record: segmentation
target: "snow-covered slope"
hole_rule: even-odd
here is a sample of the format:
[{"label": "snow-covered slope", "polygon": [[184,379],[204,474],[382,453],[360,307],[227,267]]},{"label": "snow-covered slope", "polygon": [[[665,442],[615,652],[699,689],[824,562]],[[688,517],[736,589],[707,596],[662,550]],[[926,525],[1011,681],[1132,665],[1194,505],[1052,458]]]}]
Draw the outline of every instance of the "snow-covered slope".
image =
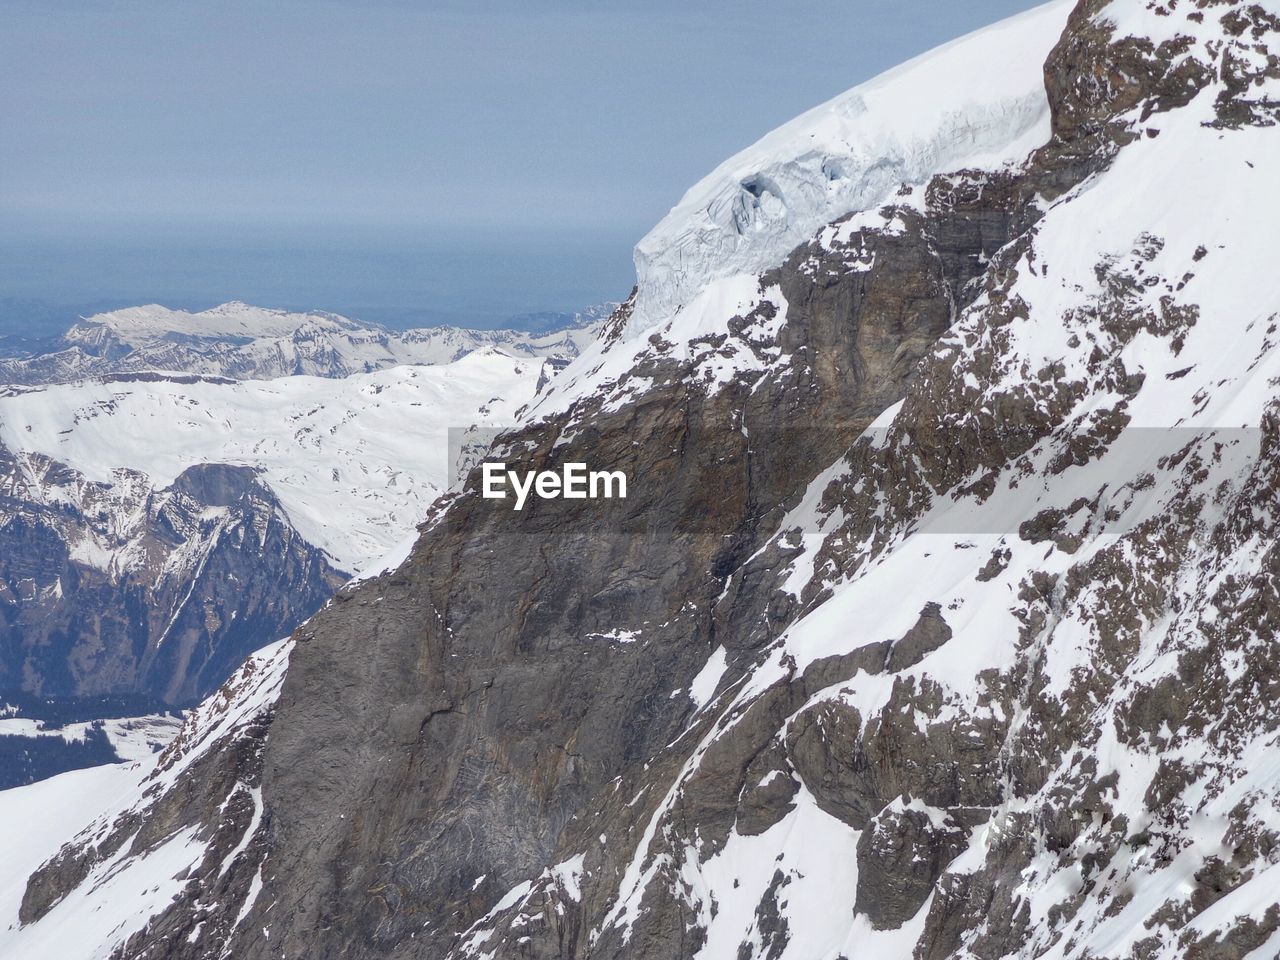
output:
[{"label": "snow-covered slope", "polygon": [[[401,367],[339,379],[299,376],[268,380],[236,381],[192,377],[124,376],[33,388],[12,388],[0,394],[0,443],[14,454],[41,454],[65,464],[89,481],[111,484],[129,472],[129,483],[163,490],[193,464],[220,463],[253,467],[282,503],[297,531],[329,554],[339,568],[352,572],[383,554],[409,533],[451,481],[450,430],[509,425],[517,409],[532,397],[544,364],[484,349],[447,364]],[[100,567],[128,566],[128,540],[121,543],[84,544],[78,552]],[[70,495],[64,491],[48,491],[56,499]]]},{"label": "snow-covered slope", "polygon": [[[222,802],[226,810],[244,813],[243,836],[233,837],[226,850],[217,847],[228,839],[181,831],[152,851],[140,835],[111,850],[103,843],[115,828],[158,814],[157,805],[203,759],[216,750],[254,749],[260,746],[262,719],[276,701],[291,648],[281,641],[253,655],[226,685],[192,712],[163,754],[148,753],[124,762],[75,771],[30,785],[0,792],[0,958],[10,959],[44,957],[71,960],[105,960],[162,909],[171,905],[186,885],[182,875],[197,872],[205,859],[216,878],[235,870],[260,821],[260,792],[255,784],[233,779]],[[83,889],[53,906],[46,922],[25,926],[20,918],[27,887],[21,878],[61,854],[92,851]]]},{"label": "snow-covered slope", "polygon": [[[25,889],[25,875],[56,854],[61,846],[87,826],[102,813],[113,808],[131,794],[141,777],[132,764],[111,764],[67,773],[29,786],[0,791],[0,817],[5,826],[0,832],[0,857],[5,865],[0,883],[0,955],[8,960],[37,954],[25,953],[18,930],[18,912]],[[85,950],[83,932],[67,930],[71,944],[66,944],[62,956],[88,959],[106,954]]]},{"label": "snow-covered slope", "polygon": [[968,167],[995,167],[1020,160],[1049,137],[1049,106],[1044,92],[1042,68],[1047,53],[1061,33],[1070,0],[1054,1],[940,47],[850,90],[787,123],[728,160],[695,185],[635,249],[638,292],[628,328],[634,335],[668,319],[714,280],[738,274],[754,275],[773,265],[823,225],[853,211],[875,209],[904,184],[921,184],[937,173]]}]

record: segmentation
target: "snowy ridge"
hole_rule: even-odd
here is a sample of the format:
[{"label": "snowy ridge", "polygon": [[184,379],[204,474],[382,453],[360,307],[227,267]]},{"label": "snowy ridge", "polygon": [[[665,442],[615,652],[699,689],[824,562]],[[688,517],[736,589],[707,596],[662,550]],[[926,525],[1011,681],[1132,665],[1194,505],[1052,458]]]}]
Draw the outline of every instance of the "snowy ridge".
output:
[{"label": "snowy ridge", "polygon": [[936,173],[968,167],[994,167],[1021,159],[1048,138],[1049,112],[1041,75],[1044,58],[1061,33],[1072,2],[1057,0],[937,48],[840,95],[780,127],[723,164],[688,191],[667,216],[635,247],[638,294],[627,332],[633,336],[670,317],[714,280],[737,274],[756,274],[775,264],[820,227],[850,212],[876,208],[903,184],[919,184]]},{"label": "snowy ridge", "polygon": [[[613,405],[644,391],[646,384],[630,372],[654,356],[705,354],[705,374],[717,384],[745,371],[766,369],[778,356],[768,343],[786,320],[779,292],[763,290],[758,278],[826,225],[854,212],[861,215],[844,224],[834,239],[865,223],[894,230],[877,209],[905,185],[919,185],[934,175],[967,167],[991,169],[1017,163],[1049,138],[1049,109],[1042,76],[1045,56],[1061,34],[1072,2],[1056,0],[932,50],[819,106],[771,132],[700,180],[636,247],[637,290],[633,300],[620,309],[615,325],[621,334],[592,340],[530,409],[533,419],[553,416],[582,401],[606,396]],[[748,314],[771,301],[780,313],[750,336],[754,343],[713,350],[695,344],[726,332],[731,318]],[[905,206],[920,203],[918,192],[898,198]]]}]

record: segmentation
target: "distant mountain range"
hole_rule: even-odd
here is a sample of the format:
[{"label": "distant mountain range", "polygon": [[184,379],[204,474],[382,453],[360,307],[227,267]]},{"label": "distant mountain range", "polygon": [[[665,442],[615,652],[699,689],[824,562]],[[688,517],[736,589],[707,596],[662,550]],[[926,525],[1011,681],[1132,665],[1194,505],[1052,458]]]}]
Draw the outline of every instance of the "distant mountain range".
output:
[{"label": "distant mountain range", "polygon": [[454,457],[475,447],[492,427],[504,426],[595,335],[600,323],[594,314],[531,317],[540,334],[437,328],[395,332],[325,313],[298,314],[234,303],[195,313],[150,304],[93,315],[24,357],[0,361],[0,689],[60,697],[144,695],[169,705],[189,705],[215,688],[266,637],[282,637],[323,604],[338,586],[412,534],[432,502],[449,487]]},{"label": "distant mountain range", "polygon": [[[139,301],[123,299],[95,299],[82,302],[65,302],[29,297],[0,296],[0,357],[17,356],[26,351],[45,349],[79,320],[137,307]],[[606,317],[618,306],[616,302],[604,302],[575,311],[538,311],[515,314],[495,322],[474,323],[428,322],[421,316],[406,314],[403,319],[385,315],[390,311],[375,311],[377,319],[371,319],[358,311],[346,311],[362,318],[358,322],[360,326],[398,331],[445,326],[458,326],[464,329],[487,330],[508,330],[537,334],[552,332]],[[190,303],[183,303],[171,308],[175,312],[187,311],[198,314],[210,308]],[[279,311],[296,315],[310,312],[296,307],[282,307]]]},{"label": "distant mountain range", "polygon": [[512,330],[475,330],[444,326],[397,331],[323,312],[294,313],[232,302],[194,313],[153,304],[105,312],[81,319],[56,338],[13,340],[0,355],[0,384],[50,384],[112,374],[162,370],[245,379],[270,379],[299,375],[333,378],[371,372],[402,364],[436,364],[452,362],[482,348],[513,357],[570,359],[594,338],[604,306],[578,314],[531,314],[522,321],[536,332]]}]

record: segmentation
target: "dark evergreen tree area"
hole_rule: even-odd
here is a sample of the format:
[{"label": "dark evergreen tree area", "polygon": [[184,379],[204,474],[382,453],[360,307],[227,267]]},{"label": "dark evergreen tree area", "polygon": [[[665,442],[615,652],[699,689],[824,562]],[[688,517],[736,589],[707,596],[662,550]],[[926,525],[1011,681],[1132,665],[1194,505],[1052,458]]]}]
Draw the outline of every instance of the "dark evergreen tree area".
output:
[{"label": "dark evergreen tree area", "polygon": [[120,761],[100,723],[95,723],[80,741],[69,741],[57,736],[0,735],[0,789],[26,785],[67,771]]}]

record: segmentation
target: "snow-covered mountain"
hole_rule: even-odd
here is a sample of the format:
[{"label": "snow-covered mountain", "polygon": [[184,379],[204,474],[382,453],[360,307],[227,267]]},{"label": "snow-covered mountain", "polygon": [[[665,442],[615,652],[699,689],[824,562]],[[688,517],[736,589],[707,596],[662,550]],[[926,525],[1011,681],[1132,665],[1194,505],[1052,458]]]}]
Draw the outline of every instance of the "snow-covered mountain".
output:
[{"label": "snow-covered mountain", "polygon": [[[170,486],[195,464],[228,464],[250,468],[279,500],[293,527],[343,570],[354,571],[379,557],[410,533],[451,479],[449,430],[506,426],[533,396],[545,362],[517,359],[487,348],[453,362],[427,366],[401,366],[340,379],[301,376],[245,381],[165,375],[119,375],[48,386],[0,389],[0,441],[22,464],[31,454],[74,470],[76,484],[107,484],[134,501]],[[131,563],[128,510],[117,509],[107,535],[75,544],[75,553],[102,569],[121,569]],[[43,502],[76,503],[75,491],[31,477],[26,492]]]},{"label": "snow-covered mountain", "polygon": [[41,387],[12,387],[0,392],[0,598],[6,617],[0,629],[0,686],[63,695],[146,692],[170,703],[189,703],[211,690],[267,635],[285,635],[323,603],[347,573],[364,568],[411,536],[432,502],[447,489],[466,430],[510,424],[516,409],[531,398],[548,361],[516,359],[487,348],[446,364],[400,367],[338,379],[299,376],[249,381],[167,374],[120,375]]},{"label": "snow-covered mountain", "polygon": [[340,378],[406,364],[430,365],[454,362],[475,351],[497,352],[515,358],[569,360],[594,338],[600,320],[592,310],[579,315],[568,327],[537,335],[511,330],[475,331],[450,326],[397,331],[327,313],[292,313],[233,302],[195,313],[149,305],[98,314],[79,321],[47,349],[25,357],[0,360],[0,384],[50,384],[103,375],[160,370],[244,379],[271,379],[298,375]]},{"label": "snow-covered mountain", "polygon": [[[898,121],[911,143],[946,144],[936,164],[905,165],[897,187],[794,203],[776,175],[762,214],[804,214],[757,243],[716,239],[715,214],[698,201],[661,228],[689,251],[645,241],[638,294],[496,444],[493,456],[532,467],[584,461],[629,475],[626,501],[534,501],[521,513],[477,495],[476,479],[435,509],[403,564],[344,589],[286,642],[263,651],[199,709],[160,760],[99,775],[101,802],[85,804],[82,772],[0,796],[14,817],[47,804],[60,828],[5,841],[21,879],[0,899],[9,921],[0,956],[462,958],[877,960],[1268,960],[1280,955],[1280,671],[1280,289],[1262,215],[1280,209],[1280,11],[1264,3],[1083,0],[1054,3],[923,58],[839,102],[867,101],[869,158],[894,156],[881,131]],[[809,121],[762,141],[706,189],[723,198],[754,171],[822,170]],[[1046,115],[1028,97],[1029,64],[1041,64]],[[649,252],[690,269],[646,274]],[[966,149],[954,131],[987,130]]]},{"label": "snow-covered mountain", "polygon": [[[113,373],[33,386],[0,386],[0,690],[25,691],[93,708],[103,695],[144,695],[159,704],[189,705],[214,689],[266,637],[286,635],[325,602],[351,571],[361,570],[404,542],[454,477],[454,458],[504,424],[576,351],[594,319],[544,337],[439,329],[390,336],[333,315],[299,315],[230,304],[197,315],[148,306],[104,314],[76,326],[63,339],[70,348],[17,365],[29,373],[85,374],[86,369],[180,368]],[[109,729],[116,713],[61,726],[24,711],[0,726],[9,784],[118,757]],[[183,370],[231,370],[265,379],[235,379]],[[322,370],[326,376],[285,375],[289,366]],[[405,356],[429,363],[400,364]]]}]

